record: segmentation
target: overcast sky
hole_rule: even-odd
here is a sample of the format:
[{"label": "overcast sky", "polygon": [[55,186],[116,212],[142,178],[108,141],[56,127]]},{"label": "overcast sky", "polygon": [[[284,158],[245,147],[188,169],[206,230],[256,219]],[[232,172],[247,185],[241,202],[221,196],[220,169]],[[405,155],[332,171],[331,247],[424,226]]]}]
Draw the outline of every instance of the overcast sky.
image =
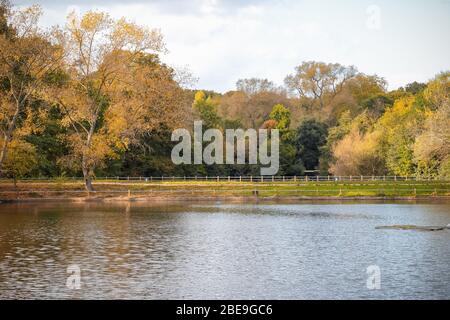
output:
[{"label": "overcast sky", "polygon": [[332,1],[270,0],[147,0],[121,1],[83,0],[79,1],[63,0],[37,0],[33,1],[11,0],[18,5],[39,4],[45,9],[42,25],[63,24],[68,11],[74,9],[82,12],[92,9],[107,11],[114,17],[124,16],[138,23],[162,29],[169,53],[161,59],[175,67],[188,67],[199,80],[195,87],[223,92],[234,89],[237,79],[254,77],[267,78],[282,85],[284,77],[303,61],[313,60],[354,65],[362,72],[382,76],[388,81],[390,90],[414,81],[427,81],[440,71],[450,70],[450,0],[369,1],[363,0]]}]

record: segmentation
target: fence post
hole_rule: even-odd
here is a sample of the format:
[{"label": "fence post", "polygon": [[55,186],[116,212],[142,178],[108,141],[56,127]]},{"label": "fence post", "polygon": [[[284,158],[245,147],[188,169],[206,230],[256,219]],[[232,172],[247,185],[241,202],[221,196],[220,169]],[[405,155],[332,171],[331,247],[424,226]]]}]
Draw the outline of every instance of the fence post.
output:
[{"label": "fence post", "polygon": [[282,181],[285,182],[285,176],[282,176]]},{"label": "fence post", "polygon": [[298,177],[294,176],[294,182],[298,181],[297,180],[297,178]]},{"label": "fence post", "polygon": [[264,182],[264,176],[261,176],[261,182]]},{"label": "fence post", "polygon": [[272,182],[274,182],[274,176],[272,176]]},{"label": "fence post", "polygon": [[316,181],[319,182],[319,176],[316,176]]},{"label": "fence post", "polygon": [[308,176],[305,176],[305,182],[308,182]]},{"label": "fence post", "polygon": [[228,176],[228,182],[230,182],[230,176]]},{"label": "fence post", "polygon": [[217,176],[217,182],[221,181],[220,180],[220,178],[221,177]]},{"label": "fence post", "polygon": [[253,178],[254,177],[250,176],[250,182],[253,182]]},{"label": "fence post", "polygon": [[242,176],[239,176],[239,181],[242,182]]}]

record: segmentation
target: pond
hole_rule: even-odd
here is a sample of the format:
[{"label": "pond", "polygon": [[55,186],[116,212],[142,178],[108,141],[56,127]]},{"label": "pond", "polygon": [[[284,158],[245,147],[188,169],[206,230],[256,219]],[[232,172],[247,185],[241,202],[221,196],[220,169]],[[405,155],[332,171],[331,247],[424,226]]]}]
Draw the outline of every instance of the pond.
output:
[{"label": "pond", "polygon": [[438,231],[396,230],[379,230],[376,226],[402,224],[425,225],[446,225],[450,223],[450,202],[422,202],[333,202],[267,203],[240,204],[223,202],[203,203],[164,203],[154,204],[142,202],[88,203],[36,203],[0,204],[0,299],[60,299],[64,298],[77,299],[291,299],[450,299],[450,229]]}]

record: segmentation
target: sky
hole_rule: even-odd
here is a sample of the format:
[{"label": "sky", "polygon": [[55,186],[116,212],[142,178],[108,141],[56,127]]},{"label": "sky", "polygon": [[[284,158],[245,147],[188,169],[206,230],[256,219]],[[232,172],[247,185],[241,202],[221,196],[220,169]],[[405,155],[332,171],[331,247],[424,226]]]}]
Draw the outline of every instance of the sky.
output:
[{"label": "sky", "polygon": [[243,78],[266,78],[281,86],[287,74],[293,73],[295,66],[310,60],[356,66],[359,71],[384,77],[388,82],[390,90],[414,81],[426,82],[439,72],[450,69],[450,0],[401,0],[397,1],[379,0],[345,0],[341,1],[321,0],[312,1],[290,0],[136,0],[129,1],[109,0],[83,0],[79,1],[65,0],[11,0],[15,5],[22,6],[40,4],[45,12],[41,22],[42,26],[63,25],[68,12],[74,10],[82,13],[88,10],[99,10],[108,12],[112,17],[119,18],[123,16],[137,23],[162,30],[169,53],[161,57],[164,62],[176,68],[189,69],[198,80],[194,88],[224,92],[235,89],[236,80]]}]

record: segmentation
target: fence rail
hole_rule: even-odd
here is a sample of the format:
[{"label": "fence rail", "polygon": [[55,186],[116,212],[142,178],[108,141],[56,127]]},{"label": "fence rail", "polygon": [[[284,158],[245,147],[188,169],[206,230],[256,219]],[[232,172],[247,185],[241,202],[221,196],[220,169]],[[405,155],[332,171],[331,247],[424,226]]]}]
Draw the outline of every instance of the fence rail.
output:
[{"label": "fence rail", "polygon": [[[433,177],[401,176],[334,176],[328,175],[330,176],[182,176],[184,177],[176,176],[116,176],[94,177],[93,181],[122,181],[145,182],[164,182],[174,181],[176,182],[189,181],[234,182],[319,182],[323,182],[327,181],[332,182],[339,182],[376,181],[437,181],[450,182],[450,179],[441,179]],[[84,177],[60,177],[56,178],[44,177],[39,177],[37,178],[22,178],[17,181],[83,181]],[[0,181],[11,181],[11,179],[7,179],[1,178]]]}]

